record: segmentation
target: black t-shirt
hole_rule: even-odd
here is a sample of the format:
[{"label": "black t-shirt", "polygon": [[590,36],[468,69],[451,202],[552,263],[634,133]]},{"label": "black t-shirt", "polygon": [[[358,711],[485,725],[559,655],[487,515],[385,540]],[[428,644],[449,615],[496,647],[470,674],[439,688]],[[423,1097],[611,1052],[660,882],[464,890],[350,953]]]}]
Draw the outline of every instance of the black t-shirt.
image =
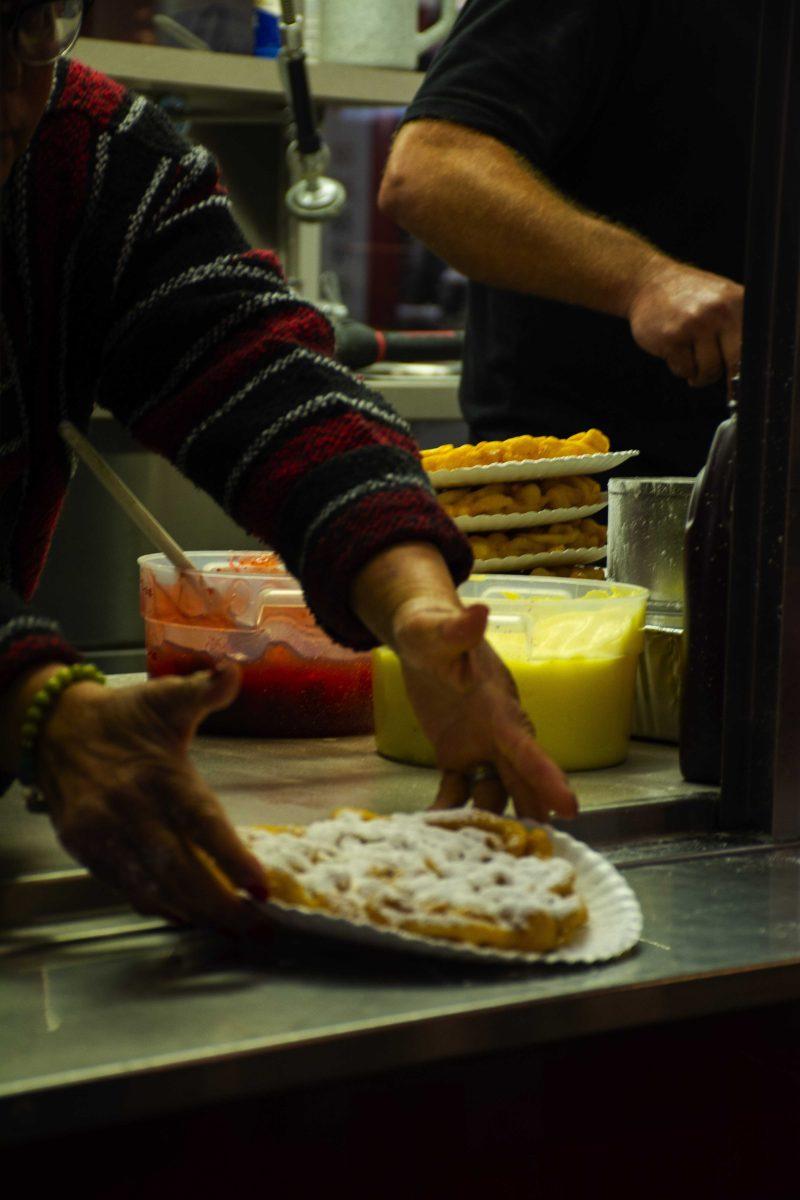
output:
[{"label": "black t-shirt", "polygon": [[[757,35],[758,0],[469,0],[404,117],[446,119],[477,129],[507,144],[579,204],[638,231],[671,256],[742,282]],[[616,448],[640,447],[643,457],[632,461],[636,474],[694,474],[704,461],[714,428],[724,414],[724,384],[695,391],[672,375],[664,363],[637,348],[626,321],[577,307],[471,283],[461,399],[473,438],[507,437],[527,432],[565,436],[592,425],[605,429]]]}]

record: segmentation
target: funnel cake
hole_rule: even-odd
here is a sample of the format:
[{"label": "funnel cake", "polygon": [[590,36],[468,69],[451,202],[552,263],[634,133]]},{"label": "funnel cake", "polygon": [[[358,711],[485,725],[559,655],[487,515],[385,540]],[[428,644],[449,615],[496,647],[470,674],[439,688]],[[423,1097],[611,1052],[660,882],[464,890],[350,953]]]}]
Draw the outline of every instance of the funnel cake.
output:
[{"label": "funnel cake", "polygon": [[271,899],[349,920],[436,939],[496,949],[546,953],[566,943],[588,922],[586,905],[574,891],[574,869],[566,859],[553,855],[549,832],[477,809],[464,809],[378,816],[363,810],[339,809],[329,818],[304,827],[257,827],[241,831],[246,844],[265,866]]},{"label": "funnel cake", "polygon": [[568,567],[536,567],[526,573],[532,576],[547,576],[567,578],[605,580],[606,572],[603,567],[583,566],[570,566]]},{"label": "funnel cake", "polygon": [[603,547],[606,543],[606,528],[589,517],[576,522],[537,527],[517,533],[510,534],[498,532],[472,536],[468,538],[476,562],[532,554],[555,553],[570,549],[591,549]]},{"label": "funnel cake", "polygon": [[522,514],[551,510],[575,508],[595,504],[601,495],[601,486],[597,480],[589,476],[567,476],[535,481],[511,483],[494,483],[479,487],[461,487],[444,489],[438,492],[439,501],[450,517]]},{"label": "funnel cake", "polygon": [[565,439],[548,436],[538,436],[524,435],[500,441],[486,441],[458,446],[448,444],[421,452],[422,465],[429,472],[515,461],[529,461],[606,453],[610,446],[609,439],[600,430],[592,429],[574,434]]}]

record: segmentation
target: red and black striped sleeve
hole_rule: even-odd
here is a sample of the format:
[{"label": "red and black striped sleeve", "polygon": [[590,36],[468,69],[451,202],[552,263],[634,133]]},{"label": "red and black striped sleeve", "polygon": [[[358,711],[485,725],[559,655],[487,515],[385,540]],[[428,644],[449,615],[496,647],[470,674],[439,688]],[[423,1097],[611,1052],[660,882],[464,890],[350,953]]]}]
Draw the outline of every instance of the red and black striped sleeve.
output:
[{"label": "red and black striped sleeve", "polygon": [[399,542],[426,541],[439,547],[457,583],[467,575],[472,561],[468,544],[439,506],[426,478],[406,422],[380,397],[332,359],[333,336],[326,318],[291,291],[273,254],[248,248],[235,222],[212,159],[204,150],[178,141],[159,113],[143,101],[135,123],[129,115],[125,153],[117,160],[113,143],[106,163],[104,212],[120,214],[134,166],[141,174],[135,205],[129,198],[124,234],[121,230],[109,270],[112,298],[97,400],[112,410],[140,441],[164,455],[223,506],[245,529],[276,549],[301,582],[319,623],[340,642],[362,649],[375,641],[348,608],[352,578],[379,551]]},{"label": "red and black striped sleeve", "polygon": [[30,668],[52,662],[70,664],[79,661],[82,656],[66,639],[55,621],[31,612],[11,588],[0,582],[0,697],[13,683],[16,678]]}]

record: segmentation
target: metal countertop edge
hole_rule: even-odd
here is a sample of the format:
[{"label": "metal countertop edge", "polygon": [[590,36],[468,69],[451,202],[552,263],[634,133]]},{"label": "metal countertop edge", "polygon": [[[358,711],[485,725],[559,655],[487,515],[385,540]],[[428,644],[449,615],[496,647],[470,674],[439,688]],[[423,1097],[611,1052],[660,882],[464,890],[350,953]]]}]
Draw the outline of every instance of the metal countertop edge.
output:
[{"label": "metal countertop edge", "polygon": [[93,1073],[72,1072],[28,1088],[0,1090],[0,1145],[197,1109],[206,1105],[367,1076],[383,1071],[525,1048],[533,1052],[538,1045],[601,1033],[639,1028],[652,1024],[734,1012],[796,999],[800,988],[800,961],[788,961],[678,977],[552,997],[451,1008],[442,1011],[319,1031],[291,1042],[275,1037],[207,1055],[172,1056],[115,1074],[109,1067]]},{"label": "metal countertop edge", "polygon": [[[0,934],[11,939],[16,931],[27,939],[16,945],[12,939],[0,944],[0,959],[48,949],[55,944],[74,944],[102,939],[142,935],[160,931],[181,934],[160,917],[144,917],[122,903],[119,896],[100,884],[95,892],[95,879],[85,871],[65,872],[52,875],[20,877],[15,883],[17,887],[40,890],[45,899],[51,886],[73,885],[80,895],[93,898],[99,907],[118,912],[118,924],[85,929],[78,933],[64,932],[54,937],[50,926],[43,931],[34,924],[21,926],[5,925],[0,912]],[[620,873],[695,861],[777,853],[788,850],[800,851],[800,841],[778,843],[770,841],[759,844],[725,845],[658,855],[651,852],[638,857],[609,859]],[[80,909],[71,914],[72,919],[80,919]],[[34,909],[33,920],[39,914]]]},{"label": "metal countertop edge", "polygon": [[[663,838],[677,835],[706,835],[715,833],[716,794],[695,793],[644,804],[633,802],[580,812],[574,821],[555,821],[553,826],[590,845],[601,853],[608,853],[611,843],[633,841],[637,838]],[[44,911],[52,912],[53,902],[69,895],[87,904],[102,907],[122,907],[119,896],[92,876],[79,863],[50,870],[35,871],[0,881],[0,928],[10,925],[2,908],[3,898],[24,889],[31,897],[26,907],[31,916],[41,916]],[[779,850],[785,843],[758,840],[760,835],[753,835],[752,839],[736,845],[737,850],[741,848],[761,849],[765,846]],[[653,864],[661,861],[659,855],[652,855]],[[57,915],[64,915],[61,907]]]}]

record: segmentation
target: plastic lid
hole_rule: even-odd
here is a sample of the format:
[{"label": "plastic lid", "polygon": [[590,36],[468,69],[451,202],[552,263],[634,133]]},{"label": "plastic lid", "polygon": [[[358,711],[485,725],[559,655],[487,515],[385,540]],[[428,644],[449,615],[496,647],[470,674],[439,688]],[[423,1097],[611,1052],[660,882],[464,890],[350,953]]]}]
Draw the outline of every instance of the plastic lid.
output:
[{"label": "plastic lid", "polygon": [[609,479],[607,489],[610,494],[654,494],[665,497],[674,494],[681,495],[690,492],[695,482],[695,477],[683,477],[665,476],[663,477],[616,477]]}]

